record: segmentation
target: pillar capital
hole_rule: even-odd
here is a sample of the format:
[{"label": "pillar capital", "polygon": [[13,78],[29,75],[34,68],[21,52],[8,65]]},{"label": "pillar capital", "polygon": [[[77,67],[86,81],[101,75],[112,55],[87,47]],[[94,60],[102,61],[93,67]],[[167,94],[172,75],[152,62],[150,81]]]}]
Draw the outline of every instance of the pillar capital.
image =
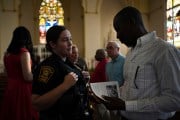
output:
[{"label": "pillar capital", "polygon": [[101,6],[102,2],[102,0],[81,0],[83,8],[84,8],[84,13],[87,14],[98,14],[100,11]]}]

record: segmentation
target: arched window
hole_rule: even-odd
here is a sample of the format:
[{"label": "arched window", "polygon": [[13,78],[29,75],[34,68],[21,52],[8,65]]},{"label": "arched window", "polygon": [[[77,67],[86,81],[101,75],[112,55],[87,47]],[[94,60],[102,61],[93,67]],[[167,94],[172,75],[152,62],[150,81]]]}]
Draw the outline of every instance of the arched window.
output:
[{"label": "arched window", "polygon": [[167,19],[167,41],[180,48],[180,0],[167,0],[167,9],[166,13]]},{"label": "arched window", "polygon": [[39,29],[40,39],[40,43],[42,44],[46,43],[45,37],[46,35],[47,30],[52,26],[57,25],[64,25],[64,17],[63,15],[64,13],[61,2],[58,0],[43,0],[40,7],[39,14]]}]

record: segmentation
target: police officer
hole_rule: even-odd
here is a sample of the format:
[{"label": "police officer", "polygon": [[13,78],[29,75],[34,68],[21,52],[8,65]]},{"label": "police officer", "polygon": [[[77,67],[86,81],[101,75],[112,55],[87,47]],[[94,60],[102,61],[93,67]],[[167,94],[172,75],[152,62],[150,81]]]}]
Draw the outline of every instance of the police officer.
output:
[{"label": "police officer", "polygon": [[80,71],[79,71],[72,66],[70,62],[68,62],[67,57],[67,56],[71,50],[72,43],[71,38],[71,34],[69,30],[68,30],[63,26],[53,26],[47,31],[46,38],[46,42],[47,42],[46,46],[48,50],[52,53],[52,55],[39,64],[34,73],[33,90],[32,99],[33,105],[39,112],[40,110],[40,120],[82,120],[84,119],[84,115],[82,103],[85,103],[83,102],[79,102],[83,99],[80,98],[86,94],[86,89],[85,85],[83,81],[83,76]]}]

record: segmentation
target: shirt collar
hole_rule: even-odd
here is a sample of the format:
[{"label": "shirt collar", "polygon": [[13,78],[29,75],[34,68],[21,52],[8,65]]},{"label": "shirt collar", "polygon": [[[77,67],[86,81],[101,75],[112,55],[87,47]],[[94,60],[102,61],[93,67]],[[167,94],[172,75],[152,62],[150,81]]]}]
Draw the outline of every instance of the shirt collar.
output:
[{"label": "shirt collar", "polygon": [[145,45],[147,43],[153,40],[156,40],[154,39],[156,36],[156,32],[154,31],[149,33],[148,33],[143,36],[139,38],[138,38],[137,42],[136,47],[140,47]]},{"label": "shirt collar", "polygon": [[63,58],[54,53],[51,55],[59,60],[63,61],[64,62],[65,62],[67,58],[65,57]]},{"label": "shirt collar", "polygon": [[118,60],[120,55],[118,53],[118,56],[114,59],[112,59],[112,61],[113,63],[117,61]]}]

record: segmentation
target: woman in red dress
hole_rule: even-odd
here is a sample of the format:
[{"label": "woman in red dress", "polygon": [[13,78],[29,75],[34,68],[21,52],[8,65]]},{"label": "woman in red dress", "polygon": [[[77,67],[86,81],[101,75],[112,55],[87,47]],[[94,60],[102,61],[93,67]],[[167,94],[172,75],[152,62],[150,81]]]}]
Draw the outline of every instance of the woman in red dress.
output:
[{"label": "woman in red dress", "polygon": [[38,119],[37,115],[39,114],[33,110],[31,98],[32,82],[33,78],[31,68],[32,68],[32,64],[31,59],[33,54],[32,53],[32,44],[30,32],[25,28],[25,27],[22,26],[18,27],[14,30],[12,40],[4,56],[4,63],[7,74],[8,80],[8,84],[4,94],[4,98],[1,106],[0,113],[0,120],[36,120]]}]

